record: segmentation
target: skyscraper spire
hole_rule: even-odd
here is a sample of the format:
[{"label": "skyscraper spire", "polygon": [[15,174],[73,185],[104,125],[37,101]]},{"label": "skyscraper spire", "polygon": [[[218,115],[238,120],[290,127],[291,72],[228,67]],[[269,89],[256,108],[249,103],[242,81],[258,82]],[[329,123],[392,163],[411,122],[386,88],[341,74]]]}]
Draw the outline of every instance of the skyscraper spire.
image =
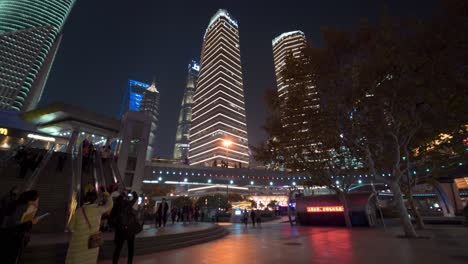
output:
[{"label": "skyscraper spire", "polygon": [[178,123],[176,135],[176,142],[174,147],[174,151],[173,155],[174,159],[178,159],[185,160],[189,155],[189,148],[190,130],[192,114],[192,106],[193,96],[195,92],[195,87],[198,76],[199,69],[199,65],[193,60],[188,66],[188,72],[186,86],[184,94],[182,100],[181,107],[179,115]]}]

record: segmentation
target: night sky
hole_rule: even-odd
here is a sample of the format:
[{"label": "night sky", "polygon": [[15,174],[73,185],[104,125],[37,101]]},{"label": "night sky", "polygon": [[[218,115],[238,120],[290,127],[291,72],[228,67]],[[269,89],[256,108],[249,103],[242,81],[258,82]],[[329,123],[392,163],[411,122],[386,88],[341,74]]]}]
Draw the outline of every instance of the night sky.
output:
[{"label": "night sky", "polygon": [[106,115],[117,117],[129,78],[150,83],[154,77],[161,94],[160,111],[160,121],[158,133],[158,156],[171,158],[174,145],[178,114],[186,81],[187,65],[192,58],[199,60],[204,33],[211,17],[220,8],[227,9],[231,15],[239,24],[244,84],[246,99],[249,144],[256,144],[266,137],[261,128],[266,116],[263,94],[266,89],[276,87],[273,65],[271,40],[281,33],[294,30],[302,30],[313,43],[320,45],[320,28],[325,26],[352,27],[364,18],[374,22],[383,3],[387,2],[391,15],[403,17],[416,16],[425,16],[431,13],[437,4],[437,0],[391,0],[387,1],[367,0],[329,0],[325,1],[311,0],[298,1],[294,0],[208,0],[191,1],[133,0],[78,0],[64,28],[64,37],[43,95],[41,105],[59,101],[75,104]]}]

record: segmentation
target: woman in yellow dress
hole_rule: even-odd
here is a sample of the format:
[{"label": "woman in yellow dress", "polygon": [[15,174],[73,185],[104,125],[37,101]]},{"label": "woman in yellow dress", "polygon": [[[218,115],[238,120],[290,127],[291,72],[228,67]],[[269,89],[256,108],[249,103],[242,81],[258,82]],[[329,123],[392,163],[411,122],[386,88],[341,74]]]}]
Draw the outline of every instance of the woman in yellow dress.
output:
[{"label": "woman in yellow dress", "polygon": [[[103,214],[110,212],[113,206],[113,202],[108,193],[106,191],[103,195],[106,202],[101,206],[97,204],[97,194],[94,190],[86,193],[85,198],[85,203],[81,208],[77,209],[70,223],[69,228],[73,233],[70,241],[66,259],[66,263],[69,264],[80,263],[78,264],[96,263],[99,251],[99,247],[93,248],[88,248],[88,242],[90,236],[99,232],[101,218]],[[84,215],[83,212],[84,211],[92,228],[89,227]]]}]

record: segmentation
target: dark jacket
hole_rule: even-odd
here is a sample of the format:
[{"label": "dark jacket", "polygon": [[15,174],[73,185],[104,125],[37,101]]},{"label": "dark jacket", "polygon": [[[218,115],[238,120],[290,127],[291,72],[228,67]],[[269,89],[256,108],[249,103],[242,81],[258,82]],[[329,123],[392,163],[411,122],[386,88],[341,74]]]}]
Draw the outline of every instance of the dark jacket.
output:
[{"label": "dark jacket", "polygon": [[[167,216],[168,208],[169,210],[168,204],[167,202],[165,203],[160,203],[157,210],[157,215],[160,216],[165,217]],[[164,204],[164,206],[162,205]]]}]

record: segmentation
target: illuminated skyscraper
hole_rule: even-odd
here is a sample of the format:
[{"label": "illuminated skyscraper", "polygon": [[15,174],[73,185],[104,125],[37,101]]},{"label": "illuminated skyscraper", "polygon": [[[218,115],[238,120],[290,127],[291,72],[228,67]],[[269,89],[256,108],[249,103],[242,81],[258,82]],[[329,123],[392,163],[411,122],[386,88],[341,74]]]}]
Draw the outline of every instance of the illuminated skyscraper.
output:
[{"label": "illuminated skyscraper", "polygon": [[230,16],[226,10],[220,9],[211,19],[204,36],[201,58],[200,72],[193,101],[192,116],[192,122],[190,132],[190,144],[189,157],[191,165],[201,164],[210,166],[215,163],[219,165],[228,161],[230,167],[241,165],[243,167],[248,166],[249,158],[246,119],[240,52],[239,31],[237,22]]},{"label": "illuminated skyscraper", "polygon": [[284,69],[286,65],[286,60],[288,56],[292,56],[297,59],[303,58],[303,49],[306,48],[306,38],[303,32],[299,31],[292,31],[284,33],[273,39],[272,43],[275,72],[277,84],[278,93],[279,97],[284,97],[287,93],[287,85],[281,73]]},{"label": "illuminated skyscraper", "polygon": [[57,51],[61,40],[61,32],[66,19],[76,0],[0,0],[0,108],[26,111],[35,108],[40,99]]},{"label": "illuminated skyscraper", "polygon": [[188,65],[188,72],[186,88],[182,99],[181,108],[178,121],[178,125],[176,135],[176,141],[173,155],[174,159],[184,159],[188,158],[189,150],[190,127],[191,123],[192,113],[192,108],[193,96],[195,92],[196,81],[198,77],[199,69],[199,65],[194,61]]},{"label": "illuminated skyscraper", "polygon": [[151,120],[151,127],[150,131],[148,147],[146,157],[147,160],[150,160],[155,157],[156,143],[156,132],[158,127],[159,111],[159,100],[160,94],[154,82],[151,85],[137,81],[133,80],[129,80],[129,85],[125,92],[123,101],[120,113],[121,118],[125,112],[129,110],[132,111],[149,113],[148,114]]},{"label": "illuminated skyscraper", "polygon": [[[297,138],[292,138],[297,142],[292,145],[295,147],[306,147],[307,150],[310,146],[316,146],[317,142],[315,138],[310,138],[308,131],[304,127],[307,121],[303,121],[304,110],[305,111],[311,110],[315,112],[319,111],[319,97],[312,78],[312,75],[307,75],[299,80],[290,79],[286,80],[282,73],[286,66],[287,60],[290,56],[300,63],[306,63],[304,50],[307,46],[306,38],[303,32],[299,31],[293,31],[284,33],[273,39],[272,43],[274,64],[277,84],[277,91],[281,102],[286,102],[288,99],[288,89],[290,84],[295,85],[299,85],[299,87],[305,87],[307,90],[306,96],[302,99],[305,107],[299,107],[293,110],[290,109],[287,116],[282,116],[281,119],[283,127],[287,127],[287,130],[296,131]],[[297,121],[301,119],[301,123]]]}]

